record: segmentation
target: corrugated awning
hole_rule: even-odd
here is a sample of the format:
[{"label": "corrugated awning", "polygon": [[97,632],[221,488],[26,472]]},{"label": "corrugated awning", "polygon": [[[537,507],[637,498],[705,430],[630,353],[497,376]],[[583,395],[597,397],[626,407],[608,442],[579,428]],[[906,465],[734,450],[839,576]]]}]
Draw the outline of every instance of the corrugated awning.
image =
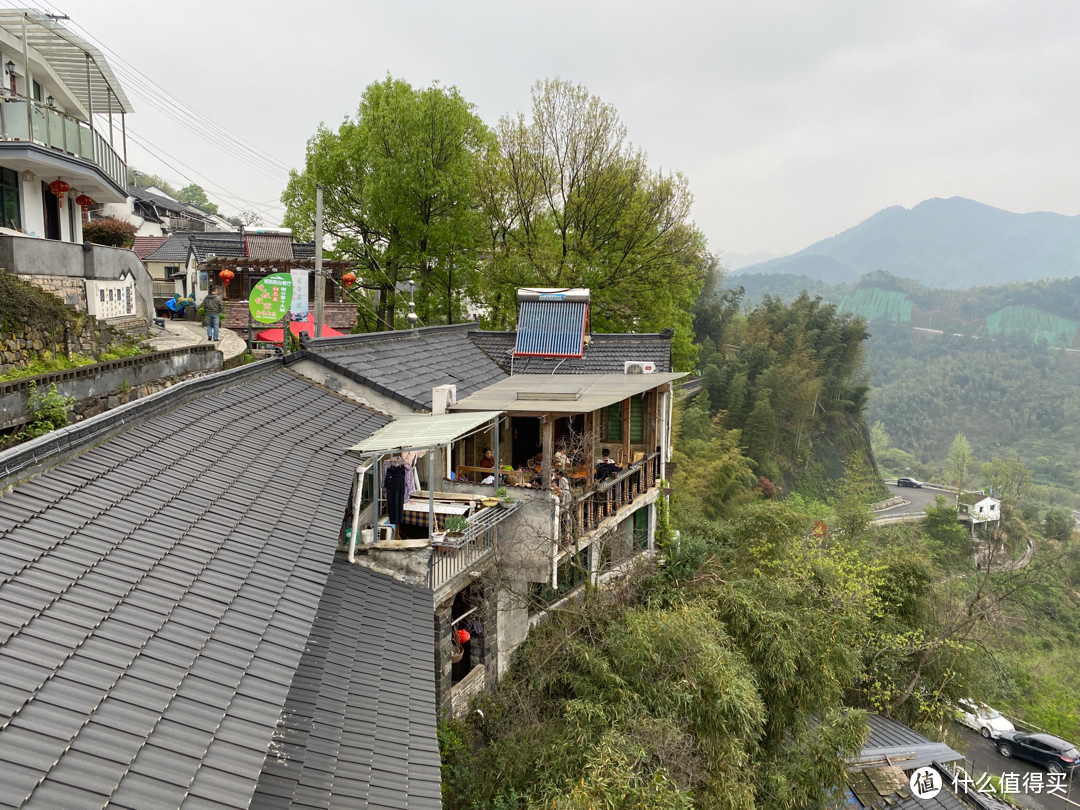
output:
[{"label": "corrugated awning", "polygon": [[[0,9],[0,27],[21,42],[23,20],[25,16],[27,45],[44,59],[88,113],[91,94],[94,114],[105,114],[111,105],[113,113],[133,111],[132,105],[100,50],[59,22],[52,19],[38,9]],[[91,68],[87,77],[87,54],[91,61]],[[13,54],[17,63],[21,61],[21,53]]]},{"label": "corrugated awning", "polygon": [[584,338],[588,314],[588,301],[544,300],[532,301],[528,300],[521,303],[514,355],[526,356],[581,357],[584,351]]},{"label": "corrugated awning", "polygon": [[357,453],[386,453],[443,447],[501,416],[500,411],[445,414],[408,414],[400,416],[348,450]]},{"label": "corrugated awning", "polygon": [[487,387],[463,399],[451,406],[454,411],[470,410],[520,412],[589,413],[686,376],[686,373],[654,373],[650,374],[611,374],[593,375],[577,374],[555,375],[516,375]]}]

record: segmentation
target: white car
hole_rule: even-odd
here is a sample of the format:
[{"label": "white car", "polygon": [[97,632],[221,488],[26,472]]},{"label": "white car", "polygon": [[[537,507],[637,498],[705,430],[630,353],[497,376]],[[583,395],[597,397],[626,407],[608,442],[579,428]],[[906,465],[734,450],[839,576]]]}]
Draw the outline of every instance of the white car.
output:
[{"label": "white car", "polygon": [[957,702],[956,717],[957,721],[980,733],[986,739],[997,739],[1003,731],[1015,731],[1014,725],[996,710],[984,704],[971,700],[961,700]]}]

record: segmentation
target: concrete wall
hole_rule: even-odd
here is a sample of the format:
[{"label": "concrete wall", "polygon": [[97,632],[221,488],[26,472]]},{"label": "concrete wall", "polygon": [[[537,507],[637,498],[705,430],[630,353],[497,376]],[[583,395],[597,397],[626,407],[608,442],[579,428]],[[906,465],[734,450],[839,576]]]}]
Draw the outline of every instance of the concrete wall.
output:
[{"label": "concrete wall", "polygon": [[[136,254],[129,249],[95,245],[87,252],[82,244],[59,241],[0,235],[0,266],[43,288],[45,279],[119,279],[125,271],[134,278],[137,294],[136,312],[138,317],[148,321],[153,315],[153,284],[151,276]],[[82,311],[85,311],[85,293],[82,300]]]},{"label": "concrete wall", "polygon": [[[289,366],[290,370],[302,375],[331,390],[382,413],[394,416],[414,413],[414,410],[407,405],[375,391],[310,360],[303,360]],[[419,471],[422,478],[426,478],[427,464],[425,458]],[[437,475],[442,467],[436,466]]]},{"label": "concrete wall", "polygon": [[40,392],[55,382],[58,394],[77,399],[73,412],[77,418],[86,418],[164,388],[176,381],[220,370],[222,365],[222,354],[210,345],[206,345],[127,358],[0,384],[0,429],[23,424],[28,420],[27,404],[31,380],[35,382]]}]

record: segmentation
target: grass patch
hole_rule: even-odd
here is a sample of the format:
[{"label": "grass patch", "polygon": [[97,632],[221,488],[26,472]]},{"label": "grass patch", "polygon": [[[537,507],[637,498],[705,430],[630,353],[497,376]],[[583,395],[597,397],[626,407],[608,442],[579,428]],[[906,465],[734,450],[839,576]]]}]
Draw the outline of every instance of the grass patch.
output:
[{"label": "grass patch", "polygon": [[97,363],[137,356],[148,353],[146,349],[137,345],[123,347],[115,347],[108,352],[96,357],[87,355],[76,354],[69,360],[65,355],[48,359],[39,358],[24,366],[18,367],[0,375],[0,382],[4,382],[77,368]]}]

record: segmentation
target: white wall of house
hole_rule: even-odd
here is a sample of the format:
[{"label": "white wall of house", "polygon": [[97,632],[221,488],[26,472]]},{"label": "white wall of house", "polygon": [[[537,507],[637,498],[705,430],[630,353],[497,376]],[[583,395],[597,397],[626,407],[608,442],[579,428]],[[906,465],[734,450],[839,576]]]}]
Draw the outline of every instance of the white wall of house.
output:
[{"label": "white wall of house", "polygon": [[134,198],[129,196],[125,203],[108,203],[103,205],[101,211],[102,215],[128,222],[136,226],[137,230],[136,236],[162,236],[167,234],[160,223],[150,221],[134,213]]},{"label": "white wall of house", "polygon": [[32,182],[23,182],[20,178],[21,215],[23,224],[21,229],[26,233],[41,238],[45,236],[45,228],[42,189],[39,179],[35,178]]}]

